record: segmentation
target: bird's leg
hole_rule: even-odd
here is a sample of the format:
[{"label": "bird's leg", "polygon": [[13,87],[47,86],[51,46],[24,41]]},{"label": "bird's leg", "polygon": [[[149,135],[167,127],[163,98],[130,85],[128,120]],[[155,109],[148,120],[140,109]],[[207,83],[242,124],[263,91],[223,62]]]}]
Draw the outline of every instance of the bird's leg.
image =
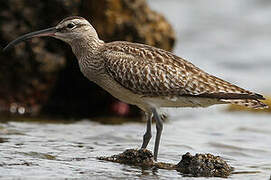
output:
[{"label": "bird's leg", "polygon": [[152,115],[151,113],[147,113],[146,111],[147,125],[146,131],[143,137],[143,142],[141,148],[146,148],[152,136],[151,130],[152,120]]},{"label": "bird's leg", "polygon": [[158,152],[159,146],[161,135],[163,128],[163,122],[157,112],[155,108],[152,108],[152,112],[155,120],[156,122],[156,131],[157,129],[155,142],[154,153],[154,160],[157,161]]}]

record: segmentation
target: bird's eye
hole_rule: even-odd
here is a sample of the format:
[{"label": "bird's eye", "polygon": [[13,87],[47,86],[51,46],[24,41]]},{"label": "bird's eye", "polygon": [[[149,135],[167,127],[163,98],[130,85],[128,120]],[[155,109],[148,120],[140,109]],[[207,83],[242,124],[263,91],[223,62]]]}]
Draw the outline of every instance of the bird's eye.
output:
[{"label": "bird's eye", "polygon": [[75,27],[75,24],[71,23],[70,22],[67,26],[67,28],[71,29]]}]

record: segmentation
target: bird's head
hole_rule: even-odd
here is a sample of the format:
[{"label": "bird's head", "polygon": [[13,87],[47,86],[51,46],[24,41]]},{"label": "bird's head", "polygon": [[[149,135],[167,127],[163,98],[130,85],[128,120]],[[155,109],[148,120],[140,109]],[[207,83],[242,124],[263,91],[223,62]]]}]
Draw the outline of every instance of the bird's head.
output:
[{"label": "bird's head", "polygon": [[89,22],[85,19],[81,17],[76,16],[72,16],[64,19],[55,26],[47,29],[42,30],[29,33],[21,36],[9,43],[4,49],[5,50],[6,50],[12,47],[21,42],[34,37],[50,36],[61,40],[70,44],[73,40],[80,40],[87,36],[90,37],[94,38],[98,38],[98,36],[95,30]]}]

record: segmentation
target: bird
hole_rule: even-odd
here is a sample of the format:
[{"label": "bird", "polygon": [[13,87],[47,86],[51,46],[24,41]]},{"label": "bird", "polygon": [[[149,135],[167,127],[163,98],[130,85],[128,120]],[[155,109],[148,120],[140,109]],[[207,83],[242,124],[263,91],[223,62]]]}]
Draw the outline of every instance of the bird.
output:
[{"label": "bird", "polygon": [[147,124],[141,148],[146,149],[152,136],[151,124],[153,118],[156,123],[156,133],[153,158],[157,161],[159,145],[163,128],[163,121],[158,112],[159,109],[165,107],[206,107],[217,104],[235,104],[252,108],[267,108],[268,106],[259,100],[265,99],[262,95],[246,90],[233,84],[207,73],[190,62],[170,52],[144,44],[123,41],[105,42],[100,40],[96,31],[89,21],[82,17],[78,16],[71,16],[62,20],[54,27],[29,33],[21,36],[9,43],[3,50],[9,49],[17,44],[30,38],[46,36],[53,37],[61,40],[69,44],[78,61],[79,66],[81,71],[84,76],[101,87],[119,100],[129,104],[135,105],[141,109],[145,114]]}]

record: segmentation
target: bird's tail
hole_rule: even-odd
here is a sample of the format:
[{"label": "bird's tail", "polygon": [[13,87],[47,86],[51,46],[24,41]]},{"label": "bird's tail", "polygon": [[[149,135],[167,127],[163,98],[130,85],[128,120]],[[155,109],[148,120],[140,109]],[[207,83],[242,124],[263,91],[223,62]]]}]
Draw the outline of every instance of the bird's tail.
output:
[{"label": "bird's tail", "polygon": [[260,109],[268,108],[268,106],[262,102],[256,99],[220,99],[221,102],[233,104],[247,107],[249,108]]}]

